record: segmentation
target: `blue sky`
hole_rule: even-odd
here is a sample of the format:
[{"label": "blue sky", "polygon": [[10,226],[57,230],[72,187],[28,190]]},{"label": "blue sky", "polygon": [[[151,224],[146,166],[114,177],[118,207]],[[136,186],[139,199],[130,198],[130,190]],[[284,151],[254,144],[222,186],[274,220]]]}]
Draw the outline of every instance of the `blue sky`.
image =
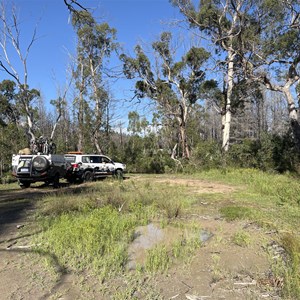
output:
[{"label": "blue sky", "polygon": [[[76,43],[75,35],[72,27],[69,21],[69,13],[62,0],[13,0],[14,3],[17,8],[19,19],[21,23],[21,42],[23,48],[27,47],[32,35],[34,29],[37,23],[37,39],[34,43],[28,57],[28,77],[30,88],[35,88],[40,89],[46,105],[49,107],[50,100],[57,98],[57,85],[63,86],[66,81],[66,71],[69,61],[68,52],[75,53]],[[134,46],[140,41],[150,44],[162,31],[170,29],[166,23],[171,20],[180,18],[178,11],[172,7],[168,0],[78,0],[82,5],[93,10],[93,16],[99,21],[108,22],[110,26],[117,30],[117,41],[122,44],[126,53],[133,53]],[[130,104],[123,102],[124,98],[131,99],[130,88],[133,83],[120,80],[111,87],[111,91],[114,97],[121,106],[123,115],[127,115],[127,111],[131,109]],[[18,66],[19,62],[18,58],[13,55],[13,49],[9,49],[13,65]],[[0,80],[9,78],[4,72],[0,72]],[[121,63],[114,59],[111,64],[116,66]]]}]

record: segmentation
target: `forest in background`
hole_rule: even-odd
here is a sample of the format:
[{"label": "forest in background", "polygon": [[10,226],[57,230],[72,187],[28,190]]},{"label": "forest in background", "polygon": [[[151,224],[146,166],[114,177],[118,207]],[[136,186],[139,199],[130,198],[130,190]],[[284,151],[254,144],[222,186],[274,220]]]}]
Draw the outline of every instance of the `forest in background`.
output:
[{"label": "forest in background", "polygon": [[[73,27],[77,37],[76,55],[70,64],[69,84],[60,91],[57,98],[51,101],[55,112],[47,110],[39,90],[28,86],[27,59],[32,45],[36,42],[36,29],[33,29],[32,38],[24,54],[20,42],[20,26],[14,8],[8,14],[3,3],[1,10],[1,49],[3,58],[0,62],[0,67],[8,76],[0,84],[0,177],[9,174],[12,154],[25,147],[41,136],[47,137],[55,142],[58,154],[70,151],[83,151],[87,153],[101,153],[111,156],[114,160],[126,163],[130,172],[141,172],[158,173],[183,171],[192,172],[202,169],[228,166],[256,168],[281,172],[290,171],[297,172],[299,163],[300,133],[298,108],[299,95],[298,91],[300,52],[300,9],[298,1],[250,0],[202,0],[198,1],[180,0],[169,1],[182,12],[185,25],[178,21],[178,25],[185,29],[188,35],[193,35],[198,42],[188,48],[179,46],[179,38],[168,32],[161,33],[159,39],[150,44],[152,54],[141,45],[134,48],[135,57],[130,57],[121,49],[117,39],[117,30],[105,22],[98,23],[90,12],[78,1],[64,1],[70,12]],[[128,113],[128,127],[121,123],[117,127],[112,124],[115,103],[107,79],[109,77],[123,76],[135,82],[135,89],[132,101],[141,101],[151,105],[151,115],[146,117],[136,110]],[[119,75],[107,69],[107,62],[114,53],[118,53],[123,69]],[[9,56],[8,45],[14,48],[23,67],[23,72],[17,72]],[[177,51],[184,48],[184,53]]]}]

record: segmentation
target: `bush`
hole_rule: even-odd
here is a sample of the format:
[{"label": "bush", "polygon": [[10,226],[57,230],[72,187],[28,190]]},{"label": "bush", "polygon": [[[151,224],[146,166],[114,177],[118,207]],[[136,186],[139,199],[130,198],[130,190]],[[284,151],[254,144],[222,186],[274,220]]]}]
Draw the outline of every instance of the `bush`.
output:
[{"label": "bush", "polygon": [[290,171],[294,172],[299,161],[299,154],[295,146],[294,142],[289,133],[285,134],[287,135],[281,136],[270,134],[266,134],[262,136],[260,140],[252,140],[246,139],[241,143],[232,145],[227,155],[227,162],[230,166],[246,168],[257,168],[264,171],[276,171],[281,173],[283,172]]},{"label": "bush", "polygon": [[151,153],[152,152],[148,151],[140,154],[139,155],[135,160],[135,162],[127,164],[128,171],[140,173],[147,173],[162,174],[166,172],[166,170],[170,170],[174,169],[174,162],[166,152],[158,150],[159,151]]},{"label": "bush", "polygon": [[257,154],[260,146],[258,141],[248,140],[250,139],[245,139],[242,143],[238,144],[235,144],[231,146],[228,154],[228,159],[227,163],[230,165],[234,165],[235,167],[250,168],[256,168],[259,164],[258,160],[257,159]]},{"label": "bush", "polygon": [[216,168],[220,168],[222,165],[222,159],[221,146],[219,143],[212,141],[204,141],[197,145],[197,146],[194,150],[191,159],[191,163],[197,168],[205,169]]},{"label": "bush", "polygon": [[17,181],[15,177],[14,177],[10,174],[5,174],[7,175],[2,175],[4,176],[0,177],[0,184],[7,184],[12,183]]}]

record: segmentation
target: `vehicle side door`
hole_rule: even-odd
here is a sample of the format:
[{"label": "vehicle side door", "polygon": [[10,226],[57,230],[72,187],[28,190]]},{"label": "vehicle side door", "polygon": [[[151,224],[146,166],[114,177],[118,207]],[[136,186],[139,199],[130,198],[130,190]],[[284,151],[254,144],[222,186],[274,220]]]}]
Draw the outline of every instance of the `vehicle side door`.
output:
[{"label": "vehicle side door", "polygon": [[94,169],[101,169],[101,157],[96,155],[91,155],[90,157],[89,155],[90,162],[90,166]]},{"label": "vehicle side door", "polygon": [[102,162],[102,166],[105,171],[106,174],[109,175],[113,174],[115,169],[114,163],[109,158],[105,156],[102,156],[101,158]]}]

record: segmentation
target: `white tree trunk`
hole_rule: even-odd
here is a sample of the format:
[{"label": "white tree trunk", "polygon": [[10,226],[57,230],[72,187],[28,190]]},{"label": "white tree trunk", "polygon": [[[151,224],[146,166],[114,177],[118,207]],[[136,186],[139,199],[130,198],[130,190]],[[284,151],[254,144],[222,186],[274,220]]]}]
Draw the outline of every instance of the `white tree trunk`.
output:
[{"label": "white tree trunk", "polygon": [[293,97],[290,90],[291,84],[287,83],[282,90],[286,98],[288,105],[289,112],[289,116],[290,122],[294,137],[297,148],[300,150],[300,128],[299,119],[297,111]]},{"label": "white tree trunk", "polygon": [[235,55],[232,51],[228,51],[228,59],[229,59],[227,75],[227,94],[226,101],[225,114],[223,120],[222,118],[223,128],[223,137],[222,148],[226,153],[229,149],[230,134],[231,120],[231,101],[233,88],[234,80],[233,82],[234,76],[234,59]]}]

